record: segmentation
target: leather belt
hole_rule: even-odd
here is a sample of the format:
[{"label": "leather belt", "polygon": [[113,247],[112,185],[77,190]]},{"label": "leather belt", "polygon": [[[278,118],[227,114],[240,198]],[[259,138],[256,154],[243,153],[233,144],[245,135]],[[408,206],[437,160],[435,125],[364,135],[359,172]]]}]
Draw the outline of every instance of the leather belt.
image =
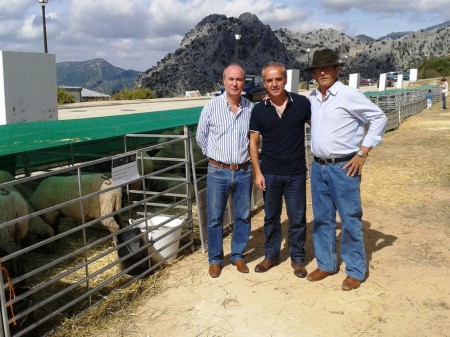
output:
[{"label": "leather belt", "polygon": [[229,169],[235,171],[237,171],[241,169],[245,169],[250,165],[250,161],[240,164],[226,164],[219,162],[216,161],[212,159],[209,159],[209,162],[214,165],[222,168]]},{"label": "leather belt", "polygon": [[322,165],[340,163],[338,162],[343,162],[351,160],[354,156],[356,154],[353,154],[348,156],[339,158],[333,158],[329,159],[319,158],[315,156],[314,155],[314,160],[320,164]]}]

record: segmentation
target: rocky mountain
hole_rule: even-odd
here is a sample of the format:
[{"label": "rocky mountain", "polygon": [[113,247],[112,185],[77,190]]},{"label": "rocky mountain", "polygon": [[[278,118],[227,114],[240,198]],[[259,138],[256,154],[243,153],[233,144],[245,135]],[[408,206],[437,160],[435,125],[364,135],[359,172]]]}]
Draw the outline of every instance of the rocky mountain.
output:
[{"label": "rocky mountain", "polygon": [[[149,87],[154,91],[158,97],[181,95],[190,90],[198,90],[203,93],[215,90],[220,86],[223,69],[227,64],[239,61],[249,74],[259,74],[263,65],[272,60],[283,62],[287,67],[299,69],[301,66],[293,55],[287,51],[286,46],[277,38],[269,26],[263,24],[254,14],[245,13],[236,18],[215,14],[207,16],[185,35],[178,50],[167,55],[154,67],[144,72],[136,81],[136,86]],[[241,34],[241,39],[236,41],[235,34]]]},{"label": "rocky mountain", "polygon": [[[135,86],[150,87],[158,97],[184,95],[185,91],[198,90],[202,93],[214,91],[220,86],[223,68],[230,63],[238,61],[246,69],[248,74],[258,74],[265,63],[272,60],[280,61],[288,67],[302,70],[308,63],[308,47],[310,60],[315,50],[326,48],[334,49],[346,63],[342,72],[344,76],[358,71],[364,77],[377,77],[379,73],[395,70],[406,70],[412,67],[419,67],[427,57],[450,55],[450,21],[415,32],[396,33],[384,38],[376,40],[364,35],[352,37],[332,29],[322,29],[305,34],[292,32],[286,29],[271,30],[269,26],[265,25],[253,14],[245,13],[236,18],[215,14],[207,16],[186,34],[177,50],[167,55],[153,67],[137,77]],[[235,34],[241,34],[241,40],[235,40]],[[301,79],[306,79],[308,75],[301,72]]]},{"label": "rocky mountain", "polygon": [[141,72],[130,70],[125,70],[114,66],[102,59],[96,59],[80,62],[62,62],[56,64],[57,82],[58,85],[71,86],[78,86],[107,94],[111,94],[115,91],[125,88],[132,88],[137,77]]},{"label": "rocky mountain", "polygon": [[443,28],[445,28],[450,25],[450,20],[447,21],[443,23],[431,26],[424,29],[426,31],[430,31],[437,30]]},{"label": "rocky mountain", "polygon": [[344,76],[350,73],[360,73],[362,77],[376,77],[381,73],[394,70],[406,70],[423,65],[426,57],[435,56],[450,56],[450,20],[446,26],[432,29],[425,29],[407,34],[396,39],[386,38],[379,40],[369,40],[366,44],[363,39],[350,37],[333,29],[323,29],[305,34],[291,32],[285,29],[280,29],[274,32],[279,39],[295,57],[300,64],[307,64],[307,57],[306,48],[310,48],[310,53],[326,47],[335,50],[346,64],[341,71]]}]

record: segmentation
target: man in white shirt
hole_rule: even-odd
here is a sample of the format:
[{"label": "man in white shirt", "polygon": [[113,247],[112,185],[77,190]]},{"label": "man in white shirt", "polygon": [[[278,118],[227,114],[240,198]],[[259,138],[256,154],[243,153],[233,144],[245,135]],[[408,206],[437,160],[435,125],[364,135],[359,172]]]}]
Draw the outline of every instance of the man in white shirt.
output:
[{"label": "man in white shirt", "polygon": [[314,158],[311,169],[311,179],[312,202],[314,219],[313,226],[313,239],[318,268],[307,276],[308,281],[319,281],[337,272],[336,235],[336,211],[340,213],[341,224],[341,256],[346,266],[346,276],[341,288],[346,291],[358,288],[365,277],[367,266],[363,239],[362,212],[360,193],[361,172],[370,150],[381,143],[387,119],[383,111],[356,89],[342,84],[338,79],[341,64],[336,55],[330,48],[314,52],[312,65],[304,70],[312,73],[319,86],[309,97],[311,104],[311,148]]}]

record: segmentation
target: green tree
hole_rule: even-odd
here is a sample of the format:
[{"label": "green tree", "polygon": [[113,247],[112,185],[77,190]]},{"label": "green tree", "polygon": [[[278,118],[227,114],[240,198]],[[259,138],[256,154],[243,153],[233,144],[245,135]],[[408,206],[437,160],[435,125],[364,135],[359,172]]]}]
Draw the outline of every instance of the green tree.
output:
[{"label": "green tree", "polygon": [[57,88],[57,98],[58,104],[75,103],[76,99],[75,95],[68,92],[62,88]]},{"label": "green tree", "polygon": [[147,99],[151,99],[155,97],[154,93],[151,89],[147,88],[139,88],[135,89],[124,89],[113,94],[113,99],[116,100],[130,100]]},{"label": "green tree", "polygon": [[426,68],[435,70],[441,76],[446,76],[450,75],[450,56],[444,56],[442,57],[431,57],[426,63]]}]

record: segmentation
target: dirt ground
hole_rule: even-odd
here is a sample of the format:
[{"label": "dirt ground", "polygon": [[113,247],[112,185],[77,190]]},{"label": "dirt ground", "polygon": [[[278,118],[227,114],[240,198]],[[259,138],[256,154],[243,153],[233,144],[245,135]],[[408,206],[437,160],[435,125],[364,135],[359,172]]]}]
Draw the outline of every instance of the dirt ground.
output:
[{"label": "dirt ground", "polygon": [[[338,274],[316,283],[294,277],[284,240],[280,265],[263,274],[253,273],[253,268],[263,257],[263,210],[257,212],[252,219],[252,232],[246,256],[251,270],[249,274],[241,274],[229,263],[230,235],[224,240],[225,262],[222,274],[218,279],[209,278],[207,256],[199,250],[178,260],[166,269],[167,276],[161,282],[162,291],[156,295],[131,303],[123,320],[109,324],[105,329],[99,324],[93,335],[97,337],[144,336],[225,336],[229,337],[248,336],[406,336],[450,336],[450,243],[449,236],[450,226],[448,218],[450,207],[450,110],[441,111],[439,101],[433,107],[405,120],[399,130],[387,132],[382,145],[371,152],[363,172],[362,186],[364,233],[368,263],[368,277],[359,289],[346,293],[339,288],[345,276],[343,262]],[[311,272],[316,268],[311,234],[312,218],[310,200],[308,208],[307,270]],[[285,213],[282,218],[283,226],[288,226]]]}]

